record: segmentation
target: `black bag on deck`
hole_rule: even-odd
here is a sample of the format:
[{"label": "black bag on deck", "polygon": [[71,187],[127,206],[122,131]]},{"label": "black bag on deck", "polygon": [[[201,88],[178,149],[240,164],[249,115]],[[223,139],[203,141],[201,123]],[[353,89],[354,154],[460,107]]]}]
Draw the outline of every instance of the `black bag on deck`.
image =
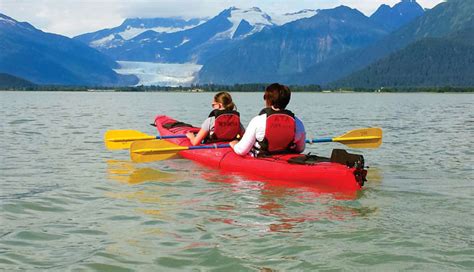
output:
[{"label": "black bag on deck", "polygon": [[340,149],[333,149],[331,156],[331,162],[343,164],[349,167],[362,168],[364,168],[364,159],[362,155],[348,153],[346,150]]},{"label": "black bag on deck", "polygon": [[287,160],[291,164],[311,165],[313,165],[320,162],[330,162],[330,159],[325,157],[320,157],[316,155],[311,155],[311,153],[307,153],[309,154],[304,154],[293,157]]},{"label": "black bag on deck", "polygon": [[163,124],[163,126],[164,128],[169,129],[179,127],[192,127],[192,125],[182,122],[176,121],[178,122]]},{"label": "black bag on deck", "polygon": [[313,165],[320,162],[330,162],[339,163],[345,165],[349,167],[362,168],[364,167],[364,159],[362,155],[348,153],[346,150],[340,149],[334,149],[331,154],[331,158],[320,157],[315,155],[311,155],[311,153],[301,155],[290,158],[288,162],[292,164]]}]

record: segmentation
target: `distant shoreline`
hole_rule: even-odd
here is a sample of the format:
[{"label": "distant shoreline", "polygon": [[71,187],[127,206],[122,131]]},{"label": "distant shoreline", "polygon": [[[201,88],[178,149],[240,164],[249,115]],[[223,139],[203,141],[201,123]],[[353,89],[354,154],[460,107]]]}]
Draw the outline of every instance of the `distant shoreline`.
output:
[{"label": "distant shoreline", "polygon": [[[19,88],[14,87],[10,88],[0,88],[0,92],[10,91],[21,92],[89,92],[93,93],[112,92],[135,92],[139,93],[148,92],[161,92],[184,93],[195,93],[218,92],[224,90],[231,92],[263,92],[267,84],[245,84],[241,85],[237,84],[232,86],[220,85],[194,86],[188,87],[172,87],[150,86],[126,87],[99,87],[93,88],[89,87],[63,86],[39,86]],[[350,88],[324,89],[317,85],[303,86],[290,86],[291,92],[320,93],[474,93],[474,87],[433,87],[397,88]]]},{"label": "distant shoreline", "polygon": [[[216,93],[211,91],[194,92],[181,90],[182,91],[118,91],[113,90],[109,91],[98,91],[76,90],[21,90],[9,89],[5,90],[0,88],[0,92],[33,92],[37,93],[46,92],[54,92],[87,93],[187,93],[191,94],[202,93]],[[401,94],[402,93],[408,94],[413,93],[428,93],[432,94],[451,93],[466,94],[470,93],[474,93],[474,90],[464,91],[466,90],[458,91],[440,91],[432,90],[434,91],[420,90],[413,91],[380,91],[382,92],[374,91],[291,91],[294,93],[308,93],[331,94],[340,94],[361,93],[359,94],[375,93],[386,94],[397,93]],[[228,92],[245,93],[260,93],[263,91],[230,91]]]}]

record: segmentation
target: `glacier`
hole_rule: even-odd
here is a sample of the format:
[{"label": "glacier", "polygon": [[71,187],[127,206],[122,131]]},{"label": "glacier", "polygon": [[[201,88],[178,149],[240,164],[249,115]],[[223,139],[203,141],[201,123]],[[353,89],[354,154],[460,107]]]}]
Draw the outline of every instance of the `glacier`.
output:
[{"label": "glacier", "polygon": [[153,85],[177,87],[178,86],[190,86],[195,80],[195,78],[202,66],[197,64],[191,63],[178,64],[176,63],[160,63],[144,62],[122,61],[117,61],[121,67],[115,70],[117,73],[125,75],[134,75],[138,77],[140,81],[135,85],[143,85],[148,86]]}]

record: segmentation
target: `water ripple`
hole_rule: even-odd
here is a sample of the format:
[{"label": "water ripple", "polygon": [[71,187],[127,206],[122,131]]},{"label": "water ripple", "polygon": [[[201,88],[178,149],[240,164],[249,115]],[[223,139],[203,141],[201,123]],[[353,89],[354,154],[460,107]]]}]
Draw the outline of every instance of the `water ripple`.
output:
[{"label": "water ripple", "polygon": [[[352,128],[379,126],[384,129],[384,143],[380,149],[350,151],[363,153],[369,167],[369,180],[364,190],[352,195],[323,193],[312,187],[289,188],[263,180],[234,176],[203,167],[187,160],[173,160],[144,164],[132,164],[126,151],[111,153],[105,150],[102,140],[104,132],[110,129],[134,129],[157,134],[149,125],[155,114],[165,113],[189,123],[199,124],[208,113],[213,94],[157,93],[68,93],[54,92],[32,93],[0,92],[0,101],[12,101],[1,106],[3,148],[1,153],[0,208],[0,265],[4,270],[139,271],[168,270],[306,271],[329,270],[473,270],[472,183],[474,176],[472,165],[472,146],[474,95],[467,94],[293,94],[290,107],[304,122],[309,135],[315,138],[337,136]],[[245,125],[262,107],[261,94],[233,94]],[[308,151],[325,156],[341,144],[326,143],[308,146]]]}]

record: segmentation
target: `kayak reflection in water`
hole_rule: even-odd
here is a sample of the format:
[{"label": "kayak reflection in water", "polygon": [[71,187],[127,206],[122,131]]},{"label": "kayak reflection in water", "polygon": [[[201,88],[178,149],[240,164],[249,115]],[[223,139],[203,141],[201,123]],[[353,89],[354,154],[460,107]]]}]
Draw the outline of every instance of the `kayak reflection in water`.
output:
[{"label": "kayak reflection in water", "polygon": [[264,95],[265,107],[259,114],[251,120],[241,140],[240,141],[234,140],[230,144],[236,154],[245,155],[249,153],[254,156],[266,156],[275,154],[296,153],[300,153],[304,151],[305,147],[305,129],[302,121],[298,118],[290,111],[286,109],[291,97],[291,91],[287,86],[276,83],[274,83],[266,87]]},{"label": "kayak reflection in water", "polygon": [[203,143],[208,143],[222,141],[231,141],[240,137],[245,130],[240,122],[240,114],[236,111],[236,107],[232,100],[231,95],[227,92],[219,92],[214,97],[214,99],[211,105],[213,109],[206,120],[202,124],[197,136],[190,132],[186,133],[187,138],[188,138],[193,146]]}]

